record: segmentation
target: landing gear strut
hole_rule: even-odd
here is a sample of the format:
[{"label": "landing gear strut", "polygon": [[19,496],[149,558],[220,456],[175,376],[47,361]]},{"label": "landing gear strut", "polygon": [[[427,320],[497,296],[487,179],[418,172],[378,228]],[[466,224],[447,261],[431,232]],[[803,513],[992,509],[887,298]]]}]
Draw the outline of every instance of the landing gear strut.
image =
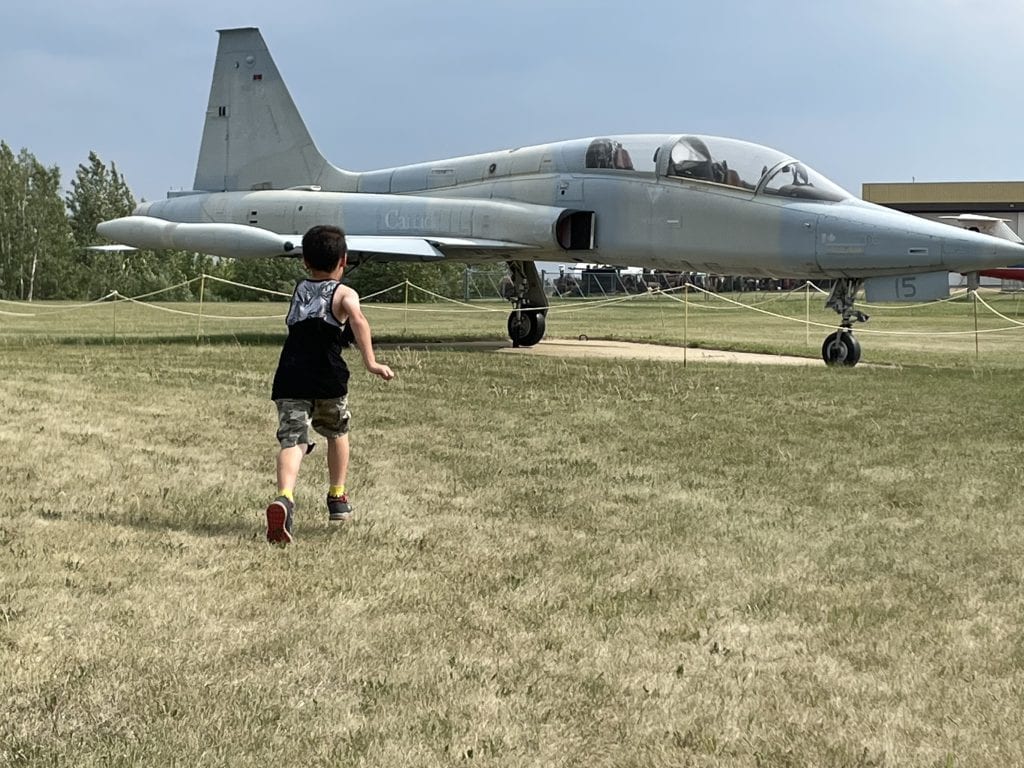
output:
[{"label": "landing gear strut", "polygon": [[515,308],[508,318],[508,333],[514,347],[535,345],[543,338],[546,327],[545,323],[548,303],[538,271],[533,261],[509,261],[508,265],[512,282],[512,294],[510,300]]},{"label": "landing gear strut", "polygon": [[850,278],[839,278],[834,282],[831,293],[826,301],[826,307],[835,310],[841,317],[840,329],[826,337],[822,347],[822,358],[827,365],[855,366],[861,357],[861,346],[853,335],[852,326],[854,322],[867,322],[869,316],[854,308],[855,297],[862,284],[862,280]]}]

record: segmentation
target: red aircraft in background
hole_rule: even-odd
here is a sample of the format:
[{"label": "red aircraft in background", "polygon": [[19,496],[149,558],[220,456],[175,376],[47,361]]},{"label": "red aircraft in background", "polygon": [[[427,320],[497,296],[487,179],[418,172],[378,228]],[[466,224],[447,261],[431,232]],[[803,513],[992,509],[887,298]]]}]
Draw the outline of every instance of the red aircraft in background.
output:
[{"label": "red aircraft in background", "polygon": [[[942,216],[941,219],[955,222],[954,225],[967,230],[991,235],[1017,243],[1024,242],[1007,224],[1005,219],[975,214],[961,214],[957,216]],[[1016,265],[1000,268],[979,270],[978,275],[999,279],[1024,281],[1024,265]]]}]

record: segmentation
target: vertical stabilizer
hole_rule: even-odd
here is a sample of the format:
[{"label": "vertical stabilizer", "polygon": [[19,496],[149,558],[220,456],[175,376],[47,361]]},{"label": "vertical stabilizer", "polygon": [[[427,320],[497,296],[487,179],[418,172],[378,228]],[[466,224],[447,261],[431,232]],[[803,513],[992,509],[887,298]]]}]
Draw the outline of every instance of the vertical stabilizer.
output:
[{"label": "vertical stabilizer", "polygon": [[219,30],[220,37],[193,189],[208,191],[243,191],[317,185],[328,191],[354,191],[356,176],[330,164],[315,145],[282,79],[259,30],[255,28]]}]

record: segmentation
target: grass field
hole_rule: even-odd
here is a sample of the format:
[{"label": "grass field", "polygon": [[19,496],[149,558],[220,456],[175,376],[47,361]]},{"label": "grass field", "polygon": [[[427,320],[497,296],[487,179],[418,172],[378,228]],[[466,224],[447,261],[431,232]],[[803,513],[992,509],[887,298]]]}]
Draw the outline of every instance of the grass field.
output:
[{"label": "grass field", "polygon": [[[756,352],[795,354],[819,359],[822,339],[837,327],[837,314],[825,308],[822,293],[801,290],[786,293],[709,295],[699,293],[626,297],[606,301],[554,300],[547,322],[549,338],[599,338]],[[284,302],[186,304],[149,302],[144,305],[121,301],[72,306],[39,302],[31,305],[0,302],[0,348],[35,343],[123,344],[137,342],[279,344],[283,334]],[[864,350],[863,361],[877,363],[1015,369],[1024,364],[1021,341],[1024,337],[1024,294],[983,293],[977,306],[966,296],[927,305],[861,305],[871,316],[871,321],[855,328]],[[501,301],[476,301],[471,304],[364,304],[379,341],[395,344],[445,341],[504,340],[509,303]]]},{"label": "grass field", "polygon": [[[1024,344],[1017,331],[974,334],[974,306],[955,302],[905,311],[878,309],[861,337],[866,365],[845,369],[568,359],[411,347],[422,340],[501,339],[506,311],[459,313],[367,308],[397,379],[385,385],[354,366],[351,490],[358,518],[345,528],[329,527],[322,504],[327,471],[319,451],[309,456],[299,481],[295,545],[281,550],[263,541],[262,509],[273,494],[274,412],[267,393],[282,336],[281,304],[205,305],[204,318],[130,306],[0,305],[0,338],[2,423],[0,517],[0,766],[253,766],[999,766],[1024,764],[1024,541],[1020,407]],[[825,331],[795,321],[833,322],[830,316],[800,296],[742,298],[783,317],[650,298],[602,309],[569,302],[552,310],[548,332],[817,356]],[[1013,297],[985,297],[1010,320],[979,312],[978,330],[1007,328],[1020,321]],[[194,314],[197,304],[163,307]]]}]

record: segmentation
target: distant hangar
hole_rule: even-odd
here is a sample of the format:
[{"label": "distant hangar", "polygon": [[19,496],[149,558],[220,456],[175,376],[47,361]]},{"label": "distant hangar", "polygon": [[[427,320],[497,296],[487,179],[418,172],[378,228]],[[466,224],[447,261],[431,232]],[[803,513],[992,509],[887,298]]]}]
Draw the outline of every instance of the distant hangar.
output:
[{"label": "distant hangar", "polygon": [[1019,235],[1024,229],[1024,181],[1001,181],[997,182],[923,182],[901,183],[865,183],[862,187],[862,196],[864,200],[926,218],[937,219],[942,216],[969,213],[981,214],[1006,219],[1009,227]]}]

